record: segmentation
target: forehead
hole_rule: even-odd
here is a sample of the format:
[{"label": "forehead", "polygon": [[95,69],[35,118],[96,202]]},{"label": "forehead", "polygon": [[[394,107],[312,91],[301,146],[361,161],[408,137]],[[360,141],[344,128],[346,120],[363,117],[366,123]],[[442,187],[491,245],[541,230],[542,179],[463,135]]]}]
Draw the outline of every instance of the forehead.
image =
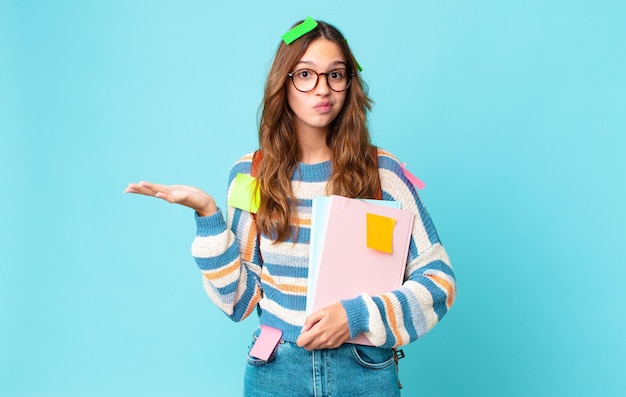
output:
[{"label": "forehead", "polygon": [[308,48],[300,59],[298,64],[303,64],[322,67],[340,65],[346,65],[346,59],[340,47],[335,42],[325,39],[317,39],[309,44]]}]

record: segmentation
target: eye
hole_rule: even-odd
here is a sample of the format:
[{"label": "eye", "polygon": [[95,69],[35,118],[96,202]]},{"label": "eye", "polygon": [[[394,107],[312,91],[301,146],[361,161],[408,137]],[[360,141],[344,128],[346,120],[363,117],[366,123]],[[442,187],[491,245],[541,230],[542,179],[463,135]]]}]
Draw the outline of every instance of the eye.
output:
[{"label": "eye", "polygon": [[345,70],[341,69],[337,69],[329,72],[328,75],[330,79],[339,81],[340,80],[344,79],[345,75]]},{"label": "eye", "polygon": [[301,79],[308,79],[312,77],[313,73],[309,70],[304,69],[296,72],[296,76]]}]

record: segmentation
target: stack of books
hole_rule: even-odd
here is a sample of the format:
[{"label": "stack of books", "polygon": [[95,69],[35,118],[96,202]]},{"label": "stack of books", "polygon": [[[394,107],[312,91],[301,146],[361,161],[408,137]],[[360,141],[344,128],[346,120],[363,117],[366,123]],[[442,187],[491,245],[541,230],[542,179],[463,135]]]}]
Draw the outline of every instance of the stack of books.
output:
[{"label": "stack of books", "polygon": [[[309,270],[306,315],[343,299],[352,299],[363,293],[370,295],[379,295],[399,288],[403,282],[410,241],[415,215],[411,212],[400,208],[400,203],[392,201],[352,199],[335,195],[328,197],[314,197],[312,212]],[[348,342],[352,343],[372,345],[362,333]]]}]

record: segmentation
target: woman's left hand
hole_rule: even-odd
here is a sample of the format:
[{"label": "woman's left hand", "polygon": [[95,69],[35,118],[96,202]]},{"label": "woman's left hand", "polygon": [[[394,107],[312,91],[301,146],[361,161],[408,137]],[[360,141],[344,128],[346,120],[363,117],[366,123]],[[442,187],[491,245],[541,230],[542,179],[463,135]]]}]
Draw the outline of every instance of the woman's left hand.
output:
[{"label": "woman's left hand", "polygon": [[343,305],[339,302],[321,309],[308,316],[302,329],[302,333],[298,338],[296,342],[298,346],[303,347],[307,350],[322,349],[331,349],[339,347],[350,338],[350,334],[347,315]]}]

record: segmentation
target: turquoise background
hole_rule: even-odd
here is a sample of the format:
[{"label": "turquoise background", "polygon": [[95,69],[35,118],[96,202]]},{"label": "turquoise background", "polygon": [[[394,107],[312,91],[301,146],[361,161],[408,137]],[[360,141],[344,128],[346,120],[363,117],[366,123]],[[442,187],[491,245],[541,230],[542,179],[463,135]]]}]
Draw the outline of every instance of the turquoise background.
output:
[{"label": "turquoise background", "polygon": [[459,293],[455,307],[429,335],[406,347],[400,370],[406,396],[621,396],[626,388],[625,234],[626,2],[620,0],[418,1],[211,2],[207,1],[0,1],[0,175],[2,182],[0,214],[0,396],[240,396],[245,353],[256,319],[232,324],[206,297],[189,249],[195,230],[192,211],[157,200],[121,194],[127,183],[142,180],[195,185],[211,192],[223,206],[229,165],[256,145],[256,118],[266,74],[280,37],[294,22],[308,15],[336,24],[349,39],[376,104],[369,121],[375,142],[398,156],[428,187],[421,193],[450,255],[458,277]]}]

